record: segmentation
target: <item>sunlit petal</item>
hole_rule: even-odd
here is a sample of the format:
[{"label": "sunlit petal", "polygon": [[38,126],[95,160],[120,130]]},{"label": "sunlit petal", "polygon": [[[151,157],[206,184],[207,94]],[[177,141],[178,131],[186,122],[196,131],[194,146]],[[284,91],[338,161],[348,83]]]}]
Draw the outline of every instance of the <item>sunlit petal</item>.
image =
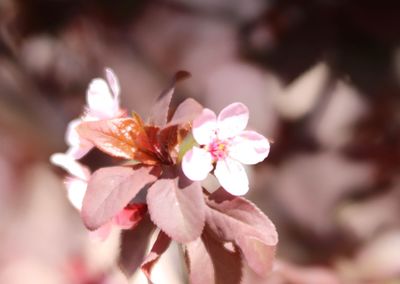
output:
[{"label": "sunlit petal", "polygon": [[247,175],[243,166],[238,162],[234,160],[227,158],[228,159],[218,161],[214,173],[223,188],[228,192],[234,195],[243,195],[247,193],[249,189],[249,184],[248,180]]},{"label": "sunlit petal", "polygon": [[80,144],[80,138],[76,128],[82,121],[81,119],[75,119],[71,121],[70,121],[67,127],[67,129],[65,135],[65,139],[66,143],[70,146],[75,146]]},{"label": "sunlit petal", "polygon": [[69,148],[68,149],[65,154],[71,157],[76,160],[78,160],[82,158],[84,156],[93,148],[93,144],[86,140],[83,140],[83,144],[82,142],[79,146],[73,146]]},{"label": "sunlit petal", "polygon": [[111,68],[106,68],[105,71],[107,80],[110,87],[113,93],[114,97],[114,98],[118,103],[119,104],[120,91],[120,87],[118,79],[115,74]]},{"label": "sunlit petal", "polygon": [[106,81],[98,78],[93,80],[90,84],[87,93],[87,104],[88,108],[87,111],[89,116],[93,117],[97,117],[98,119],[102,119],[114,117],[118,111],[118,106],[116,103],[115,99],[112,95]]},{"label": "sunlit petal", "polygon": [[77,131],[77,126],[78,126],[82,123],[82,119],[74,119],[68,124],[65,137],[66,143],[70,146],[66,154],[74,158],[75,159],[79,159],[83,157],[85,155],[93,148],[93,144],[90,142],[86,140],[81,138]]},{"label": "sunlit petal", "polygon": [[53,164],[61,167],[74,177],[76,177],[83,180],[87,180],[90,176],[90,171],[86,167],[82,165],[78,162],[72,157],[68,155],[61,153],[56,153],[52,155],[51,154],[50,160]]},{"label": "sunlit petal", "polygon": [[242,130],[244,130],[247,125],[249,117],[249,113],[248,109],[244,104],[240,103],[232,103],[223,109],[220,113],[218,117],[218,136],[220,139],[224,139],[238,135]]},{"label": "sunlit petal", "polygon": [[182,162],[182,169],[185,175],[190,179],[196,181],[204,180],[212,169],[212,159],[211,154],[203,149],[196,147],[194,147],[184,155]]},{"label": "sunlit petal", "polygon": [[82,207],[82,203],[87,189],[87,181],[80,179],[72,177],[68,177],[67,179],[66,177],[65,183],[67,190],[67,195],[70,202],[76,209],[80,211]]},{"label": "sunlit petal", "polygon": [[216,126],[217,128],[216,120],[216,116],[214,112],[209,109],[205,108],[202,112],[193,122],[193,136],[198,143],[202,145],[206,145],[206,144],[210,143],[215,136]]},{"label": "sunlit petal", "polygon": [[235,159],[244,164],[255,164],[261,162],[269,155],[270,145],[268,141],[265,137],[254,131],[243,131],[242,133],[234,138],[229,148],[229,156]]}]

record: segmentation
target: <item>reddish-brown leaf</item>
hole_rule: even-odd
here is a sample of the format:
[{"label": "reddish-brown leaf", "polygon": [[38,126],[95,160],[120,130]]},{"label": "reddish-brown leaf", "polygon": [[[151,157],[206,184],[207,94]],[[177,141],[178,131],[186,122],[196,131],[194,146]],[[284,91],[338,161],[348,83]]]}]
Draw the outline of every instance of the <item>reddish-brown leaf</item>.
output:
[{"label": "reddish-brown leaf", "polygon": [[102,168],[96,171],[92,176],[89,182],[87,190],[84,199],[81,213],[84,223],[89,230],[94,230],[109,221],[125,207],[136,195],[144,186],[155,181],[160,173],[160,168],[151,166],[146,166],[124,167],[112,167]]},{"label": "reddish-brown leaf", "polygon": [[[241,284],[255,284],[253,283],[262,284],[268,284],[275,283],[273,279],[271,282],[271,278],[273,278],[275,273],[274,272],[274,271],[270,274],[266,276],[261,276],[252,270],[244,261],[243,265],[242,272],[242,280]],[[298,284],[300,283],[295,283]]]},{"label": "reddish-brown leaf", "polygon": [[231,243],[224,243],[217,239],[206,227],[200,239],[190,243],[186,247],[186,255],[189,273],[190,284],[199,284],[208,283],[223,284],[227,283],[232,284],[237,284],[241,283],[242,273],[241,254]]},{"label": "reddish-brown leaf", "polygon": [[213,199],[213,195],[206,201],[209,206],[206,212],[206,223],[218,238],[222,240],[234,242],[240,249],[246,261],[251,269],[261,276],[267,275],[272,269],[275,252],[275,248],[278,241],[278,236],[275,227],[268,217],[264,214],[252,203],[242,198],[237,197],[233,198],[227,198],[224,200]]},{"label": "reddish-brown leaf", "polygon": [[175,153],[175,146],[177,145],[178,141],[178,127],[176,125],[172,126],[166,127],[162,129],[161,130],[158,136],[158,139],[161,151],[163,156],[166,156],[173,157],[177,155],[177,153]]},{"label": "reddish-brown leaf", "polygon": [[155,227],[147,214],[139,223],[134,229],[122,231],[121,236],[120,256],[119,257],[118,263],[123,273],[129,278],[130,278],[143,262],[150,239]]},{"label": "reddish-brown leaf", "polygon": [[153,153],[155,152],[154,145],[153,147],[154,143],[149,137],[149,135],[147,131],[146,132],[146,127],[143,122],[139,115],[136,113],[132,113],[132,119],[136,122],[139,135],[138,134],[135,138],[137,147],[143,151],[145,151]]},{"label": "reddish-brown leaf", "polygon": [[166,234],[161,231],[160,231],[155,242],[152,247],[151,251],[150,252],[145,259],[141,266],[141,268],[144,273],[148,279],[148,281],[150,281],[151,271],[156,262],[158,261],[161,256],[168,248],[171,242],[171,238],[169,238]]},{"label": "reddish-brown leaf", "polygon": [[149,138],[150,143],[152,144],[157,154],[158,158],[162,163],[167,164],[171,164],[172,162],[171,158],[171,154],[174,155],[174,149],[178,142],[178,130],[177,126],[172,126],[161,128],[153,126],[145,126],[145,130]]},{"label": "reddish-brown leaf", "polygon": [[149,143],[151,143],[151,144],[155,151],[158,151],[158,137],[160,129],[160,128],[155,126],[149,125],[144,126],[144,128],[147,135]]},{"label": "reddish-brown leaf", "polygon": [[215,279],[213,263],[211,257],[207,251],[205,246],[201,238],[196,239],[196,240],[185,245],[185,259],[189,272],[189,282],[192,284],[215,283]]},{"label": "reddish-brown leaf", "polygon": [[91,142],[98,148],[108,154],[117,157],[137,160],[143,163],[152,165],[156,163],[157,159],[154,154],[154,150],[144,129],[142,122],[138,116],[135,115],[131,118],[119,118],[107,120],[84,122],[77,127],[78,132],[81,137]]},{"label": "reddish-brown leaf", "polygon": [[202,105],[195,100],[191,98],[188,98],[179,105],[176,110],[170,121],[168,122],[167,126],[182,124],[190,122],[194,119],[201,113],[203,109]]},{"label": "reddish-brown leaf", "polygon": [[167,123],[169,108],[170,103],[174,92],[176,83],[191,76],[190,73],[185,71],[178,71],[173,78],[170,84],[166,90],[162,92],[156,101],[151,111],[149,118],[149,124],[162,127]]},{"label": "reddish-brown leaf", "polygon": [[163,177],[157,181],[149,188],[147,196],[147,201],[150,214],[152,221],[171,238],[176,241],[184,243],[190,242],[199,237],[203,229],[205,221],[205,204],[201,186],[199,182],[193,182],[189,180],[181,173],[172,174],[165,171]]},{"label": "reddish-brown leaf", "polygon": [[235,284],[239,284],[241,281],[242,273],[241,256],[238,250],[230,243],[226,243],[222,242],[215,237],[213,233],[209,232],[207,228],[202,235],[202,239],[205,246],[207,250],[211,257],[214,269],[215,284],[222,284],[226,283]]}]

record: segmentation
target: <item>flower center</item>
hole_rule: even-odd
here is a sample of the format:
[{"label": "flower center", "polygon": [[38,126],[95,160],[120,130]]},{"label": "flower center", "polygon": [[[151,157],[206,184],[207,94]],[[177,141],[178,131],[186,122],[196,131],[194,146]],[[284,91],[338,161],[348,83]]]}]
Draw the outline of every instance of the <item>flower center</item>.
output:
[{"label": "flower center", "polygon": [[223,141],[216,139],[215,140],[211,142],[207,147],[206,145],[206,150],[211,153],[212,156],[215,161],[219,160],[224,159],[227,157],[228,153],[228,143],[225,141]]}]

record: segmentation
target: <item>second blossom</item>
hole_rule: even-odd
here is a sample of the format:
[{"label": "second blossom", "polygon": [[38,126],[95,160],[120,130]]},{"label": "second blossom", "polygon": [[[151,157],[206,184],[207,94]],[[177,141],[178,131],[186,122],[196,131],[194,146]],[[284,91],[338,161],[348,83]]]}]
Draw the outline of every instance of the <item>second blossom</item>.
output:
[{"label": "second blossom", "polygon": [[249,190],[249,184],[247,175],[242,164],[255,164],[261,162],[267,157],[270,148],[268,140],[265,137],[254,131],[244,130],[247,126],[249,115],[247,107],[241,103],[233,103],[223,109],[217,117],[215,113],[208,109],[204,109],[200,116],[193,121],[193,137],[200,146],[195,146],[184,155],[182,162],[182,168],[184,173],[189,179],[197,181],[205,179],[210,172],[215,168],[214,173],[223,188],[233,195],[243,195]]}]

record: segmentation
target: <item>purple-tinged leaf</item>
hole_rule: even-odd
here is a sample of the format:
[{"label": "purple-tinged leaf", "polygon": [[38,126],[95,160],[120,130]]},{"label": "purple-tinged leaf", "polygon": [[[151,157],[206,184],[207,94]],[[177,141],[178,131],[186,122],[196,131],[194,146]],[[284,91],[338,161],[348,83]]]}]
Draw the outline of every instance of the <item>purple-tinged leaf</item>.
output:
[{"label": "purple-tinged leaf", "polygon": [[136,115],[131,118],[119,118],[107,120],[83,122],[76,128],[81,138],[85,139],[94,144],[98,148],[104,152],[112,156],[121,158],[137,160],[142,163],[152,165],[157,163],[157,159],[153,154],[154,149],[143,127],[141,119]]},{"label": "purple-tinged leaf", "polygon": [[202,105],[195,100],[191,98],[188,98],[179,105],[176,110],[170,121],[168,122],[167,126],[181,124],[190,122],[194,119],[201,113],[203,109]]},{"label": "purple-tinged leaf", "polygon": [[149,118],[149,124],[150,124],[162,127],[167,123],[169,108],[170,103],[174,92],[176,83],[191,76],[190,73],[186,71],[178,71],[173,78],[170,84],[166,90],[162,92],[156,101],[151,111]]},{"label": "purple-tinged leaf", "polygon": [[[244,258],[251,269],[261,276],[267,275],[272,269],[275,252],[275,248],[278,241],[278,236],[275,227],[268,217],[261,212],[255,205],[245,199],[237,197],[231,197],[224,200],[220,198],[214,198],[212,194],[206,202],[209,206],[206,212],[206,223],[219,239],[234,242],[240,249]],[[217,192],[215,196],[220,193]]]},{"label": "purple-tinged leaf", "polygon": [[155,242],[152,247],[152,248],[150,252],[145,259],[141,266],[141,268],[144,273],[148,279],[148,281],[150,281],[151,275],[151,271],[156,262],[158,261],[161,256],[168,248],[171,242],[171,238],[169,238],[166,234],[161,231],[160,231]]},{"label": "purple-tinged leaf", "polygon": [[177,156],[176,146],[178,143],[178,128],[175,124],[174,126],[170,126],[162,128],[160,131],[158,135],[158,141],[163,157],[168,157],[169,161],[173,157]]},{"label": "purple-tinged leaf", "polygon": [[200,183],[191,181],[185,177],[182,172],[174,174],[165,170],[163,177],[156,181],[148,190],[147,199],[148,207],[152,221],[172,239],[179,242],[184,243],[190,242],[199,237],[203,229],[205,222],[205,204],[202,189]]},{"label": "purple-tinged leaf", "polygon": [[144,260],[147,248],[150,241],[150,238],[155,228],[148,215],[146,215],[139,223],[134,229],[128,230],[123,230],[121,234],[121,243],[120,254],[119,258],[118,263],[123,273],[129,278],[133,275],[140,266]]},{"label": "purple-tinged leaf", "polygon": [[108,167],[99,169],[94,173],[89,181],[88,187],[83,202],[81,214],[84,223],[87,228],[91,230],[95,230],[110,220],[121,211],[136,195],[143,187],[155,181],[160,173],[160,168],[151,166],[146,166],[124,167],[116,166],[118,167]]},{"label": "purple-tinged leaf", "polygon": [[185,261],[189,271],[189,282],[192,284],[215,283],[214,269],[211,257],[208,253],[204,244],[201,238],[196,239],[196,240],[185,245]]},{"label": "purple-tinged leaf", "polygon": [[240,248],[250,268],[256,272],[259,276],[264,277],[270,274],[273,268],[273,264],[275,257],[276,245],[268,245],[258,239],[258,238],[242,236],[236,240],[237,244]]},{"label": "purple-tinged leaf", "polygon": [[242,269],[240,252],[230,243],[224,243],[217,239],[216,238],[213,233],[209,232],[207,227],[202,235],[202,239],[205,246],[207,250],[211,257],[214,269],[215,284],[222,284],[226,283],[235,284],[240,284],[242,275],[241,269]]},{"label": "purple-tinged leaf", "polygon": [[231,243],[225,243],[217,240],[214,234],[206,227],[200,239],[197,240],[186,245],[186,260],[188,265],[190,284],[196,284],[209,283],[222,284],[226,283],[233,284],[237,284],[241,283],[242,273],[241,254]]},{"label": "purple-tinged leaf", "polygon": [[[333,270],[329,268],[325,268],[321,266],[310,266],[305,267],[295,265],[282,261],[277,260],[275,266],[274,271],[274,275],[278,281],[287,283],[306,284],[339,284],[343,282],[338,272]],[[370,266],[373,267],[376,269],[376,266]],[[266,283],[271,283],[269,282],[263,282]]]},{"label": "purple-tinged leaf", "polygon": [[270,281],[272,277],[274,280],[275,268],[275,263],[274,266],[274,271],[270,274],[266,276],[260,276],[245,263],[243,263],[242,274],[242,280],[241,284],[255,284],[253,283],[262,284],[270,284],[271,282],[275,283],[274,281]]}]

